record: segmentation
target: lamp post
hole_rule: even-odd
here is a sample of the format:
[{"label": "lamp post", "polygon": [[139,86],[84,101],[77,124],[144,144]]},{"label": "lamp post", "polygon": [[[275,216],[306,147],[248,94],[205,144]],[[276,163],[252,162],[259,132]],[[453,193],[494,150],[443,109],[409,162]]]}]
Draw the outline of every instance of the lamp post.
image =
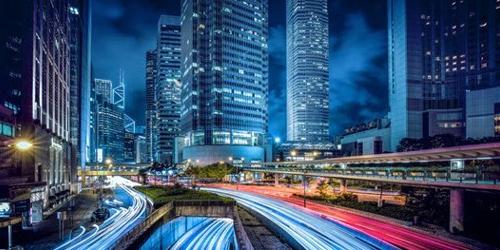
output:
[{"label": "lamp post", "polygon": [[293,149],[290,153],[291,157],[292,157],[292,161],[296,160],[295,159],[296,154],[297,156],[297,152],[294,150]]}]

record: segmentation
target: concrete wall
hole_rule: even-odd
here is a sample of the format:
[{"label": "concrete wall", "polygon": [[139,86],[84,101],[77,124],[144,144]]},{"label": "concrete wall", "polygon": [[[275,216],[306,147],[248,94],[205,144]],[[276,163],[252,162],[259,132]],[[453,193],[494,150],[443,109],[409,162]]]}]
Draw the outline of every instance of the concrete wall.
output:
[{"label": "concrete wall", "polygon": [[233,209],[234,205],[223,206],[219,205],[208,205],[210,206],[202,205],[195,205],[197,204],[187,205],[179,204],[175,203],[174,217],[189,216],[217,217],[221,217],[234,219],[234,213]]},{"label": "concrete wall", "polygon": [[114,248],[119,249],[137,249],[147,241],[153,235],[156,230],[174,219],[181,216],[212,217],[232,218],[234,222],[235,232],[240,249],[247,250],[253,250],[252,245],[245,231],[237,213],[236,204],[234,203],[226,203],[218,201],[176,201],[167,204],[157,209],[142,223],[138,225],[126,235],[119,240],[120,243]]}]

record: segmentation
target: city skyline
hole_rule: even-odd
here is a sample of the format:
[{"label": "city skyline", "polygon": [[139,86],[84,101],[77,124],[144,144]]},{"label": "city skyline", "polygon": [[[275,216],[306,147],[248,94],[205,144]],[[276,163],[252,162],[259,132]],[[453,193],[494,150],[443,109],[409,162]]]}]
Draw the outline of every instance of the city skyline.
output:
[{"label": "city skyline", "polygon": [[0,151],[0,249],[212,249],[442,249],[493,249],[500,246],[500,27],[500,0],[382,0],[368,3],[364,0],[109,0],[7,0],[0,4]]},{"label": "city skyline", "polygon": [[[329,1],[328,9],[330,17],[329,24],[330,56],[329,60],[330,70],[330,113],[335,113],[336,121],[331,114],[330,121],[330,136],[340,135],[343,130],[360,122],[383,116],[388,109],[386,67],[386,17],[378,17],[369,10],[378,9],[385,12],[386,0],[366,5],[360,1]],[[118,2],[111,1],[107,3],[94,3],[94,33],[93,42],[95,46],[92,59],[95,76],[117,81],[119,68],[126,70],[127,94],[128,103],[125,111],[135,119],[138,124],[145,124],[144,117],[145,106],[136,103],[145,103],[145,51],[155,48],[156,24],[160,14],[180,15],[180,6],[174,1],[167,3],[151,1],[144,4],[130,1],[127,6],[136,6],[136,8],[126,8]],[[269,74],[269,114],[277,119],[269,120],[269,134],[286,139],[286,50],[281,44],[286,42],[285,29],[285,2],[271,0],[269,8],[269,67],[271,74]],[[159,14],[157,17],[152,14],[144,15],[145,11]],[[364,36],[370,37],[370,41],[359,38]],[[352,115],[353,109],[362,111]],[[339,92],[350,93],[346,95],[340,95]],[[349,61],[345,58],[357,58]],[[136,48],[144,48],[143,52]],[[126,49],[133,46],[134,50]],[[118,52],[124,50],[128,53]]]}]

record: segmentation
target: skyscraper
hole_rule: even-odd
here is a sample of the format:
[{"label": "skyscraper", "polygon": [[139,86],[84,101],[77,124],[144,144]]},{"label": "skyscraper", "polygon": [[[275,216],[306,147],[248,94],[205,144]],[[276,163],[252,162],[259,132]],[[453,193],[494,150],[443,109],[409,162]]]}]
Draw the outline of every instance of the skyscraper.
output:
[{"label": "skyscraper", "polygon": [[23,220],[27,223],[42,220],[42,211],[69,195],[73,173],[71,165],[70,120],[70,63],[70,17],[68,1],[56,0],[54,1],[6,1],[1,3],[0,19],[3,24],[0,34],[0,101],[15,117],[16,128],[15,135],[31,141],[34,145],[19,166],[11,165],[13,169],[0,171],[0,182],[7,182],[7,194],[24,194],[15,200],[22,199],[30,203],[31,211],[23,211]]},{"label": "skyscraper", "polygon": [[207,1],[182,0],[181,5],[181,42],[182,108],[181,113],[182,133],[185,137],[183,156],[184,160],[190,159],[201,164],[206,164],[229,159],[248,162],[255,161],[263,161],[264,157],[263,143],[267,132],[268,112],[267,106],[268,88],[268,0],[257,0],[239,1],[235,0]]},{"label": "skyscraper", "polygon": [[117,86],[116,85],[113,89],[112,98],[112,103],[116,105],[119,108],[123,110],[125,109],[125,84],[124,73],[120,68],[119,75],[119,80]]},{"label": "skyscraper", "polygon": [[145,114],[146,128],[145,134],[146,146],[146,156],[149,162],[153,162],[154,150],[154,145],[155,117],[156,114],[155,95],[156,64],[157,58],[155,50],[151,50],[146,52],[146,80],[145,84],[146,92],[146,110]]},{"label": "skyscraper", "polygon": [[181,90],[180,77],[180,66],[181,62],[180,57],[180,20],[179,16],[162,15],[158,22],[156,58],[155,97],[155,137],[154,144],[155,160],[159,162],[172,162],[173,156],[174,139],[179,134],[180,112],[181,101],[180,96]]},{"label": "skyscraper", "polygon": [[123,159],[124,135],[124,117],[123,110],[112,102],[113,86],[112,81],[104,79],[94,79],[92,89],[93,100],[91,109],[93,116],[93,120],[92,125],[95,131],[95,146],[96,150],[94,161],[101,162],[109,158],[115,162],[121,162]]},{"label": "skyscraper", "polygon": [[95,97],[99,103],[103,103],[105,102],[113,104],[112,99],[112,87],[113,85],[111,80],[101,79],[94,79],[94,87]]},{"label": "skyscraper", "polygon": [[135,136],[134,147],[135,145],[135,153],[134,151],[135,157],[135,163],[147,163],[150,161],[149,160],[146,153],[147,151],[146,139],[143,134],[140,134],[136,133]]},{"label": "skyscraper", "polygon": [[[90,69],[89,65],[90,57],[90,5],[91,1],[81,0],[71,0],[69,8],[70,24],[70,34],[69,38],[70,50],[70,77],[69,81],[70,89],[70,139],[72,146],[72,154],[75,158],[76,162],[75,167],[79,167],[83,168],[88,160],[89,118],[90,112],[89,108],[90,100]],[[75,174],[72,178],[76,178]]]},{"label": "skyscraper", "polygon": [[329,54],[328,33],[328,21],[327,0],[288,0],[287,5],[287,25],[286,29],[287,43],[287,141],[303,141],[312,143],[329,141],[329,75],[328,62]]},{"label": "skyscraper", "polygon": [[123,152],[122,150],[123,156],[123,162],[128,163],[135,163],[136,161],[136,153],[135,138],[135,134],[127,131],[124,131],[123,146]]},{"label": "skyscraper", "polygon": [[[404,1],[388,0],[388,6],[389,96],[391,128],[391,145],[394,151],[402,138],[420,138],[442,134],[465,135],[465,96],[466,90],[498,85],[498,72],[495,65],[499,58],[494,51],[498,44],[494,27],[498,20],[498,7],[495,7],[495,0],[476,1],[472,0],[458,1]],[[491,117],[491,124],[495,123]]]},{"label": "skyscraper", "polygon": [[136,133],[136,125],[135,120],[128,115],[124,113],[123,115],[124,125],[123,123],[125,131],[132,133]]},{"label": "skyscraper", "polygon": [[109,158],[114,162],[123,162],[124,158],[124,135],[125,131],[124,129],[123,114],[122,109],[109,102],[98,103],[97,110],[97,162],[102,162]]}]

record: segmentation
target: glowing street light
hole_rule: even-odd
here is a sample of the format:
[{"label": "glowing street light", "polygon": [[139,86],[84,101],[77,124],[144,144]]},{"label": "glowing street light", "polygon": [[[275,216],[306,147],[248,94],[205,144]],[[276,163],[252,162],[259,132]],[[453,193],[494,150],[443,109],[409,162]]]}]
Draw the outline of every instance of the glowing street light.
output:
[{"label": "glowing street light", "polygon": [[33,145],[30,141],[23,139],[21,139],[14,144],[16,148],[17,149],[21,151],[26,151],[32,148],[33,146]]},{"label": "glowing street light", "polygon": [[109,165],[112,164],[112,160],[109,158],[108,157],[105,161],[105,163]]},{"label": "glowing street light", "polygon": [[295,157],[297,154],[298,153],[294,150],[291,151],[291,156]]}]

